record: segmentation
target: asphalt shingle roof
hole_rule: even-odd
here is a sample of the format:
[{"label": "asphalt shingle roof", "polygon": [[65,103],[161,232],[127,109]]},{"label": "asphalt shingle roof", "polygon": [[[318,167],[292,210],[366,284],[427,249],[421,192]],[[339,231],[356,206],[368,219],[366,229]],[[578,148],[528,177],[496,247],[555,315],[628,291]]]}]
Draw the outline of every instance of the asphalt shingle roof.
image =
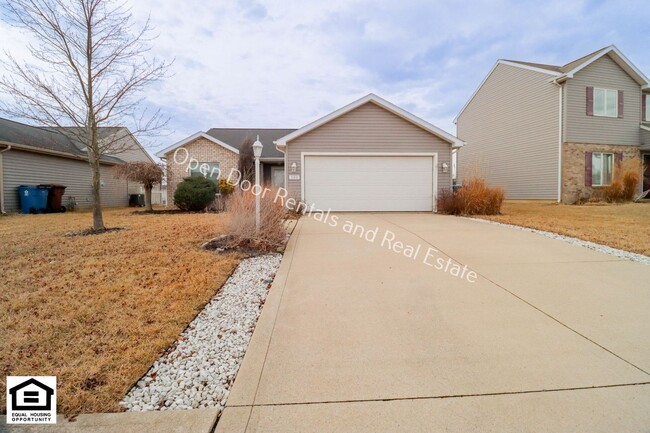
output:
[{"label": "asphalt shingle roof", "polygon": [[507,60],[507,61],[520,64],[539,68],[561,73],[566,73],[572,70],[583,63],[587,61],[605,49],[607,47],[604,47],[589,54],[566,64],[562,66],[527,62],[515,60]]},{"label": "asphalt shingle roof", "polygon": [[[87,153],[83,150],[86,146],[81,143],[56,130],[57,128],[36,127],[7,119],[0,118],[0,141],[20,145],[24,145],[51,151],[59,152],[82,158],[87,158]],[[105,162],[120,163],[124,162],[120,159],[115,157],[104,156],[100,159]],[[100,127],[100,132],[104,129]]]},{"label": "asphalt shingle roof", "polygon": [[280,158],[285,157],[283,153],[277,150],[273,141],[278,139],[295,131],[297,129],[286,129],[264,128],[257,129],[251,128],[212,128],[205,133],[233,147],[239,149],[244,141],[248,138],[255,140],[259,134],[260,141],[263,145],[262,158]]}]

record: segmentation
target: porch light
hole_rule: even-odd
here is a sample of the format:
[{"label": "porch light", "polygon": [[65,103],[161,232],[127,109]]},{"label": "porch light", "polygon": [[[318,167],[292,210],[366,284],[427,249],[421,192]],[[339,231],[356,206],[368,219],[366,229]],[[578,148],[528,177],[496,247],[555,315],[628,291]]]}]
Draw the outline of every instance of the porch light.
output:
[{"label": "porch light", "polygon": [[255,164],[255,185],[257,192],[255,195],[255,204],[256,212],[255,216],[256,226],[256,234],[259,234],[260,230],[260,193],[261,189],[260,182],[260,161],[259,159],[262,153],[263,146],[259,139],[259,135],[258,134],[257,139],[253,145],[254,160]]},{"label": "porch light", "polygon": [[442,164],[442,169],[443,173],[448,173],[449,169],[449,165],[445,162],[443,163]]},{"label": "porch light", "polygon": [[256,158],[260,158],[262,153],[263,146],[259,139],[259,135],[258,134],[257,139],[253,145],[252,145],[255,159]]},{"label": "porch light", "polygon": [[297,166],[296,162],[293,162],[291,165],[291,172],[295,173],[297,170]]}]

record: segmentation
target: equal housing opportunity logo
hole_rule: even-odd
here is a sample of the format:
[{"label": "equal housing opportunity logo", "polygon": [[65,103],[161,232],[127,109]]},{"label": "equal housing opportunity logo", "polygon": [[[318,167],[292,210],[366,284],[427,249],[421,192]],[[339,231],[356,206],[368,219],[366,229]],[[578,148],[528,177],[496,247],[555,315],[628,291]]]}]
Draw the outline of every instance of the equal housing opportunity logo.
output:
[{"label": "equal housing opportunity logo", "polygon": [[7,376],[7,389],[6,394],[7,408],[7,415],[6,420],[8,424],[56,424],[56,376]]}]

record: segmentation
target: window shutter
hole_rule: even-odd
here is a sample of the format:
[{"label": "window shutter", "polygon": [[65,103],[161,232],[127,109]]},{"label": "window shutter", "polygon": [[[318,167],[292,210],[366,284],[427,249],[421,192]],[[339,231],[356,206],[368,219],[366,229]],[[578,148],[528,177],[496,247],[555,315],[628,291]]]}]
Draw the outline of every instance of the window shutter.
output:
[{"label": "window shutter", "polygon": [[623,153],[619,152],[614,153],[614,157],[615,169],[619,167],[622,162],[623,157]]},{"label": "window shutter", "polygon": [[624,91],[619,89],[618,94],[618,118],[623,118],[624,110]]},{"label": "window shutter", "polygon": [[585,186],[590,187],[592,186],[592,152],[585,152]]},{"label": "window shutter", "polygon": [[593,116],[594,100],[594,88],[590,86],[586,87],[586,115],[589,116]]},{"label": "window shutter", "polygon": [[648,95],[642,95],[642,119],[643,121],[647,120],[647,110],[646,106],[648,97]]}]

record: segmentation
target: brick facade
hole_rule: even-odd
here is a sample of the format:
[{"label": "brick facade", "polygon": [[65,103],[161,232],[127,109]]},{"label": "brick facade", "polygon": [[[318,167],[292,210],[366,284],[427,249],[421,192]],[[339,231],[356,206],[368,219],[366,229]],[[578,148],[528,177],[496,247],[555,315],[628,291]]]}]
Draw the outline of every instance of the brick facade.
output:
[{"label": "brick facade", "polygon": [[219,169],[221,173],[220,177],[228,177],[232,169],[236,169],[238,166],[239,155],[232,151],[204,138],[198,138],[170,152],[165,155],[167,164],[167,204],[173,205],[173,197],[177,186],[185,177],[189,176],[188,167],[192,158],[200,163],[220,163]]},{"label": "brick facade", "polygon": [[576,203],[577,201],[589,198],[594,192],[595,188],[585,185],[585,152],[599,152],[622,153],[623,160],[640,156],[639,146],[596,144],[570,143],[564,143],[562,151],[562,202],[568,204]]}]

